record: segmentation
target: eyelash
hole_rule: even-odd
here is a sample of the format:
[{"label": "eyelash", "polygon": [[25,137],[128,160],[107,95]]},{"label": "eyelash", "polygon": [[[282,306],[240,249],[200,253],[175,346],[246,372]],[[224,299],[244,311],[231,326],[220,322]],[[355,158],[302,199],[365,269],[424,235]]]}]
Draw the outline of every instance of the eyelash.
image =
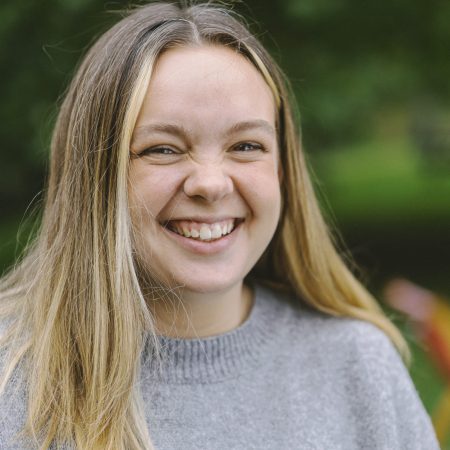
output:
[{"label": "eyelash", "polygon": [[145,149],[139,154],[144,155],[150,154],[167,155],[171,155],[179,153],[173,149],[169,147],[163,146],[158,146],[156,147],[150,147],[146,149]]},{"label": "eyelash", "polygon": [[[254,151],[265,151],[262,145],[256,143],[250,142],[241,142],[233,147],[233,149],[243,152]],[[251,150],[240,150],[238,149],[242,147],[251,147]]]},{"label": "eyelash", "polygon": [[[168,146],[156,146],[154,147],[150,147],[143,150],[143,151],[139,154],[143,156],[148,155],[175,155],[181,153]],[[233,146],[231,149],[240,153],[248,153],[256,151],[265,151],[264,147],[260,144],[252,142],[242,142]]]}]

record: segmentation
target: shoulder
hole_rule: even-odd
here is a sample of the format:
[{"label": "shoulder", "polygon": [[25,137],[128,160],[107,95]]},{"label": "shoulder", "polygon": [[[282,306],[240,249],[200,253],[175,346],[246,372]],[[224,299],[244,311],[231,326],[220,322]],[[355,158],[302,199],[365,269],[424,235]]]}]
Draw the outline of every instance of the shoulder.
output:
[{"label": "shoulder", "polygon": [[[306,305],[299,299],[291,298],[282,300],[289,312],[288,338],[292,346],[308,355],[308,360],[336,371],[349,377],[361,378],[365,383],[381,383],[391,379],[399,383],[410,381],[408,372],[397,350],[385,332],[370,322],[347,317],[337,317],[325,314]],[[292,348],[292,352],[294,355],[296,349]]]},{"label": "shoulder", "polygon": [[390,340],[384,332],[373,324],[369,322],[346,317],[336,317],[322,313],[308,306],[295,296],[283,293],[265,287],[257,286],[257,295],[263,297],[266,302],[271,304],[273,309],[276,313],[278,322],[285,322],[289,339],[296,343],[322,349],[326,351],[337,351],[341,354],[346,352],[353,355],[357,353],[365,356],[369,359],[373,356],[385,355],[388,359],[393,358],[397,359],[397,353]]},{"label": "shoulder", "polygon": [[332,377],[339,376],[352,377],[362,380],[366,383],[374,383],[381,378],[393,377],[401,380],[410,377],[398,353],[388,336],[380,329],[373,324],[369,322],[346,317],[337,317],[325,314],[308,306],[298,298],[263,287],[259,287],[257,293],[270,303],[274,318],[272,322],[274,328],[283,329],[279,350],[294,366],[320,373],[324,378],[328,373]]},{"label": "shoulder", "polygon": [[317,399],[326,391],[326,401],[330,409],[334,403],[344,410],[351,410],[358,421],[359,426],[364,428],[362,435],[379,436],[377,443],[384,441],[397,444],[395,448],[438,448],[431,422],[425,410],[408,372],[399,354],[387,335],[372,323],[355,319],[329,316],[306,306],[298,299],[271,291],[272,301],[277,302],[288,318],[283,345],[280,350],[284,359],[289,361],[289,369],[306,378],[311,389],[317,388]]}]

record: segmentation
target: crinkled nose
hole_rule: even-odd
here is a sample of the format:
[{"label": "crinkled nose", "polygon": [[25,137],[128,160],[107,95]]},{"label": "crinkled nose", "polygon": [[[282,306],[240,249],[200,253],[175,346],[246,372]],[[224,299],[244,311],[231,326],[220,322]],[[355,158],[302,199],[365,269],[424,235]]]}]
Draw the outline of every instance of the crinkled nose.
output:
[{"label": "crinkled nose", "polygon": [[229,175],[226,173],[222,164],[216,162],[200,163],[194,162],[191,169],[184,182],[183,189],[185,194],[190,197],[196,197],[201,198],[209,202],[214,202],[220,200],[233,192],[234,187],[233,182]]}]

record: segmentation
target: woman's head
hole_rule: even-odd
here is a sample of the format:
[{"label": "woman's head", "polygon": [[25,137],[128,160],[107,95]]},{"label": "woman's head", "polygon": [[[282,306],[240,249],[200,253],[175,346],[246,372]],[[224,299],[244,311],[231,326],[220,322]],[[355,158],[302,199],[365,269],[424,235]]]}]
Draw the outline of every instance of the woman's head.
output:
[{"label": "woman's head", "polygon": [[183,295],[189,293],[240,292],[243,278],[254,266],[274,234],[280,213],[279,154],[276,126],[276,108],[272,92],[257,69],[242,55],[221,45],[202,44],[169,49],[157,59],[133,133],[129,174],[129,200],[134,226],[136,254],[144,266],[171,285],[183,286]]}]

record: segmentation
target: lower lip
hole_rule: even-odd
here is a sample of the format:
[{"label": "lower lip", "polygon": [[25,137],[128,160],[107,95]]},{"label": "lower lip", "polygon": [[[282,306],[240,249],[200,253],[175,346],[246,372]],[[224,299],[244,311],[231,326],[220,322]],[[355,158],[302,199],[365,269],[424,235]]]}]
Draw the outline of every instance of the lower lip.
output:
[{"label": "lower lip", "polygon": [[222,252],[232,245],[236,239],[243,222],[234,228],[232,232],[218,239],[210,241],[203,241],[184,237],[172,231],[165,227],[162,227],[165,233],[166,233],[181,246],[190,252],[202,255],[210,255]]}]

